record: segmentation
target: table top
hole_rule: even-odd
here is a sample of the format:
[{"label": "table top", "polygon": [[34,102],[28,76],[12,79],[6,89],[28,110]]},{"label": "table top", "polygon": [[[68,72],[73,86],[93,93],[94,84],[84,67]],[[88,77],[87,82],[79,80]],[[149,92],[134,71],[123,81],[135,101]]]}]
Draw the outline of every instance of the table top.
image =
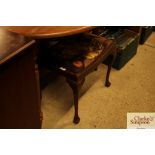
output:
[{"label": "table top", "polygon": [[35,41],[29,38],[23,36],[19,34],[13,33],[1,28],[0,29],[0,66],[9,60],[16,55],[17,55],[22,52],[28,47],[35,43]]},{"label": "table top", "polygon": [[62,37],[76,34],[91,30],[92,29],[96,27],[94,26],[6,26],[2,27],[5,28],[10,31],[13,32],[24,35],[25,36],[31,37],[35,39],[39,39],[50,38]]}]

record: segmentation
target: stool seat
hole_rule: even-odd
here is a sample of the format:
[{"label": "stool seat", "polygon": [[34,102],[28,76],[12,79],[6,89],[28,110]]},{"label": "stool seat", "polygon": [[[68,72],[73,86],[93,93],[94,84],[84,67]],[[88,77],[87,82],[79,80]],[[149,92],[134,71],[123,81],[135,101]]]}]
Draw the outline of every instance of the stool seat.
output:
[{"label": "stool seat", "polygon": [[78,115],[78,102],[79,92],[85,80],[85,77],[90,73],[95,70],[97,70],[98,65],[111,54],[113,57],[112,61],[108,64],[108,69],[106,77],[105,86],[109,87],[110,86],[109,77],[110,72],[112,63],[113,63],[116,55],[116,49],[115,42],[111,40],[107,40],[106,38],[91,34],[80,34],[82,35],[66,38],[58,42],[52,43],[52,46],[48,49],[46,61],[48,68],[54,70],[65,77],[68,83],[72,89],[73,90],[74,102],[75,113],[73,122],[75,123],[79,123],[80,119]]}]

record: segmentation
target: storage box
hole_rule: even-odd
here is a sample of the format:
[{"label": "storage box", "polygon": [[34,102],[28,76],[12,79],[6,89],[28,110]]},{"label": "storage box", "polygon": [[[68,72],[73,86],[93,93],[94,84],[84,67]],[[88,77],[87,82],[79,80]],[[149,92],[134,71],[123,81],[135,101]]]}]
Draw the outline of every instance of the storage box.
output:
[{"label": "storage box", "polygon": [[[136,33],[130,30],[124,29],[122,33],[121,32],[119,37],[118,35],[115,39],[117,44],[117,54],[116,59],[113,65],[114,68],[119,70],[120,69],[137,53],[137,50],[139,42],[139,35]],[[110,56],[103,62],[106,64],[108,64],[109,61],[111,61],[111,57]]]},{"label": "storage box", "polygon": [[140,44],[144,44],[145,42],[151,34],[153,30],[153,27],[151,26],[143,26],[142,29],[140,37],[140,41],[139,42]]}]

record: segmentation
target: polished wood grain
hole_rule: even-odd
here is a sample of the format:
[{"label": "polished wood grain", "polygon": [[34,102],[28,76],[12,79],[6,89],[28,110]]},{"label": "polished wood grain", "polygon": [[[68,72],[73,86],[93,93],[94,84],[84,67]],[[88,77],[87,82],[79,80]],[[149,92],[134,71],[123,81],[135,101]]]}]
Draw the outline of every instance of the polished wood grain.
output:
[{"label": "polished wood grain", "polygon": [[36,65],[35,58],[35,41],[26,38],[20,35],[9,32],[3,29],[0,29],[0,128],[10,129],[15,128],[17,129],[22,128],[41,128],[40,112],[41,112],[40,96],[39,79],[38,69]]},{"label": "polished wood grain", "polygon": [[76,34],[91,30],[92,29],[96,27],[94,26],[6,26],[2,28],[6,28],[7,30],[21,34],[25,36],[31,37],[37,39],[47,38],[51,38],[62,37]]},{"label": "polished wood grain", "polygon": [[13,57],[21,52],[25,51],[23,50],[25,49],[31,45],[36,41],[32,40],[31,40],[21,35],[13,33],[3,29],[4,28],[0,28],[0,65],[4,63]]}]

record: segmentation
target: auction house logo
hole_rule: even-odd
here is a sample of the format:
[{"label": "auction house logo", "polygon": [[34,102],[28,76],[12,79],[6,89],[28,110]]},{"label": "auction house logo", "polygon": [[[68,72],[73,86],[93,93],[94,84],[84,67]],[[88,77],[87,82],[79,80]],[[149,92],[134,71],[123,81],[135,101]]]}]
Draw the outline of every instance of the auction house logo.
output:
[{"label": "auction house logo", "polygon": [[136,129],[152,129],[150,128],[154,129],[153,128],[155,129],[155,113],[127,113],[127,128]]}]

